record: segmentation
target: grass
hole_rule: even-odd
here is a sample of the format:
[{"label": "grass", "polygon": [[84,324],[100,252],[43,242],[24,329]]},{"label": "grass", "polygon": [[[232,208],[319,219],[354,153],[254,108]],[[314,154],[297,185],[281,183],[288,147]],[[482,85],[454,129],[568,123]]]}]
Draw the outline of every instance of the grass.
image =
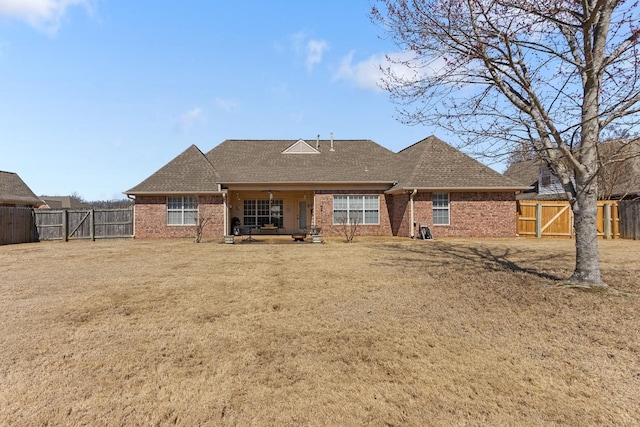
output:
[{"label": "grass", "polygon": [[0,419],[4,425],[338,425],[342,426],[459,425],[640,425],[640,356],[639,241],[600,241],[603,277],[616,292],[590,292],[554,286],[570,275],[574,261],[572,240],[419,240],[358,238],[352,244],[333,239],[322,245],[253,243],[232,245],[184,240],[50,242],[0,247]]}]

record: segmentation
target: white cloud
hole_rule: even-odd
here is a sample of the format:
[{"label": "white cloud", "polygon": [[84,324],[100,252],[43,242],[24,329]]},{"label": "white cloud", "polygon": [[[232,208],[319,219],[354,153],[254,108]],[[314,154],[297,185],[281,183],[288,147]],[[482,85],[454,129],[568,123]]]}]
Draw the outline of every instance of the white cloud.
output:
[{"label": "white cloud", "polygon": [[318,64],[321,63],[323,54],[328,48],[328,44],[322,40],[316,40],[312,39],[307,42],[306,47],[307,58],[306,61],[307,70],[312,71],[313,67]]},{"label": "white cloud", "polygon": [[230,111],[234,109],[239,105],[236,101],[229,99],[220,98],[216,98],[214,101],[216,106],[220,109],[224,110],[225,111]]},{"label": "white cloud", "polygon": [[405,65],[410,60],[415,59],[414,54],[410,52],[399,52],[387,54],[377,54],[357,63],[353,63],[354,52],[352,51],[343,57],[337,70],[334,74],[334,80],[343,80],[352,82],[362,89],[374,91],[382,91],[381,84],[383,83],[384,75],[382,70],[388,70],[396,77],[402,79],[414,79],[418,78],[420,74],[434,74],[441,70],[444,65],[444,60],[438,59],[430,62],[429,66],[423,67],[419,73],[416,68]]},{"label": "white cloud", "polygon": [[91,4],[92,0],[0,0],[0,16],[4,16],[15,19],[23,20],[33,27],[48,34],[53,35],[57,32],[66,13],[68,8],[75,6],[84,6],[87,10],[91,10]]},{"label": "white cloud", "polygon": [[305,57],[305,64],[308,71],[311,72],[316,65],[321,63],[323,58],[324,52],[328,50],[329,46],[325,40],[312,39],[303,31],[291,35],[291,37],[294,50],[297,54]]},{"label": "white cloud", "polygon": [[359,87],[368,90],[377,91],[381,91],[380,84],[382,80],[382,73],[379,66],[385,61],[384,55],[375,55],[364,61],[354,64],[353,61],[354,52],[352,51],[344,56],[337,71],[334,75],[334,80],[346,80],[354,83]]},{"label": "white cloud", "polygon": [[183,133],[188,131],[197,123],[205,121],[204,112],[200,107],[196,107],[182,114],[178,122],[178,127],[180,132]]}]

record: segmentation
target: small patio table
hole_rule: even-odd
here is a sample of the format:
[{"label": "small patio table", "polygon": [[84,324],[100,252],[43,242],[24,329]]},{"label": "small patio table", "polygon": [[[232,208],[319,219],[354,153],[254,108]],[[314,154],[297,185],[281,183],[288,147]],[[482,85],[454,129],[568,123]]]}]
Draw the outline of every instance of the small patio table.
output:
[{"label": "small patio table", "polygon": [[253,229],[258,227],[260,226],[246,226],[244,227],[243,228],[243,234],[248,237],[243,238],[243,241],[251,242],[254,241],[258,241],[252,237],[252,233]]}]

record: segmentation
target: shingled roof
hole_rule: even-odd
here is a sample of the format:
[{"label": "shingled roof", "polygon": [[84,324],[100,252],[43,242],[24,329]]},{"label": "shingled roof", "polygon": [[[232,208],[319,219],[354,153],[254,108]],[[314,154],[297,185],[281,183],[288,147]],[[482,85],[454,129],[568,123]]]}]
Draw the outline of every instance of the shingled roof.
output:
[{"label": "shingled roof", "polygon": [[0,171],[0,205],[18,205],[37,206],[41,204],[42,202],[16,173],[10,172]]},{"label": "shingled roof", "polygon": [[398,181],[396,185],[387,192],[392,193],[415,189],[422,190],[474,190],[478,191],[487,190],[524,190],[526,186],[502,175],[442,141],[435,136],[431,136],[399,152],[397,161]]},{"label": "shingled roof", "polygon": [[169,194],[173,193],[186,194],[198,194],[215,193],[219,192],[218,183],[220,177],[214,168],[204,155],[195,145],[191,145],[190,147],[149,177],[136,186],[125,192],[125,194]]},{"label": "shingled roof", "polygon": [[370,140],[325,140],[305,142],[311,150],[287,150],[297,144],[301,145],[302,140],[226,140],[205,155],[217,171],[225,184],[238,183],[391,183],[395,181],[393,168],[394,156],[392,152]]},{"label": "shingled roof", "polygon": [[415,189],[424,190],[434,190],[517,191],[528,187],[496,172],[435,137],[431,136],[396,154],[370,140],[244,140],[226,140],[204,155],[197,147],[192,146],[140,184],[129,190],[124,194],[200,194],[220,191],[218,185],[255,184],[384,184],[392,193]]}]

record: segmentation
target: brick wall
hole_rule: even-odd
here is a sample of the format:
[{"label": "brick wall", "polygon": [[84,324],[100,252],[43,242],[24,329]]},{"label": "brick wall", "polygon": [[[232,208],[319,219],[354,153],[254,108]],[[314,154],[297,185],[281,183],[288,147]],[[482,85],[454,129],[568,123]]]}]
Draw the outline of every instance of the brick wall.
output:
[{"label": "brick wall", "polygon": [[[450,197],[450,225],[433,225],[432,193],[417,193],[414,199],[414,217],[417,224],[427,224],[431,229],[434,238],[443,237],[515,237],[517,232],[517,213],[515,197],[515,193],[509,192],[494,193],[490,192],[451,192]],[[410,207],[407,202],[404,218],[410,215]],[[407,234],[398,233],[398,235],[409,235],[407,226]],[[416,228],[415,235],[420,234]],[[404,233],[405,227],[399,230]]]},{"label": "brick wall", "polygon": [[314,201],[316,224],[318,227],[322,227],[322,234],[325,236],[343,236],[344,234],[342,225],[333,225],[333,195],[380,195],[379,216],[379,224],[375,225],[367,225],[359,224],[356,235],[365,236],[392,236],[391,222],[389,216],[389,210],[387,204],[389,198],[384,195],[382,191],[365,191],[343,190],[319,190],[315,192]]},{"label": "brick wall", "polygon": [[[450,225],[432,225],[432,193],[417,193],[414,199],[414,220],[416,224],[428,224],[435,238],[442,237],[515,237],[517,230],[517,214],[515,194],[510,192],[497,193],[485,192],[450,193]],[[357,236],[400,236],[407,237],[411,236],[410,211],[410,199],[409,194],[385,195],[380,191],[325,190],[327,191],[316,191],[314,200],[316,225],[322,228],[322,234],[326,236],[344,236],[342,225],[333,225],[333,194],[371,194],[380,195],[379,225],[358,225]],[[196,226],[169,226],[166,222],[166,196],[137,196],[135,207],[135,237],[140,238],[194,238],[196,233]],[[199,213],[210,219],[203,230],[203,238],[215,238],[224,236],[223,216],[224,212],[222,197],[200,196],[199,201]],[[416,228],[414,232],[417,237],[420,231]]]},{"label": "brick wall", "polygon": [[[167,196],[137,196],[135,203],[135,238],[195,238],[196,234],[196,226],[167,225]],[[221,196],[198,196],[199,216],[209,219],[203,229],[203,238],[208,238],[223,237],[224,233],[223,215],[224,213],[223,200]]]}]

